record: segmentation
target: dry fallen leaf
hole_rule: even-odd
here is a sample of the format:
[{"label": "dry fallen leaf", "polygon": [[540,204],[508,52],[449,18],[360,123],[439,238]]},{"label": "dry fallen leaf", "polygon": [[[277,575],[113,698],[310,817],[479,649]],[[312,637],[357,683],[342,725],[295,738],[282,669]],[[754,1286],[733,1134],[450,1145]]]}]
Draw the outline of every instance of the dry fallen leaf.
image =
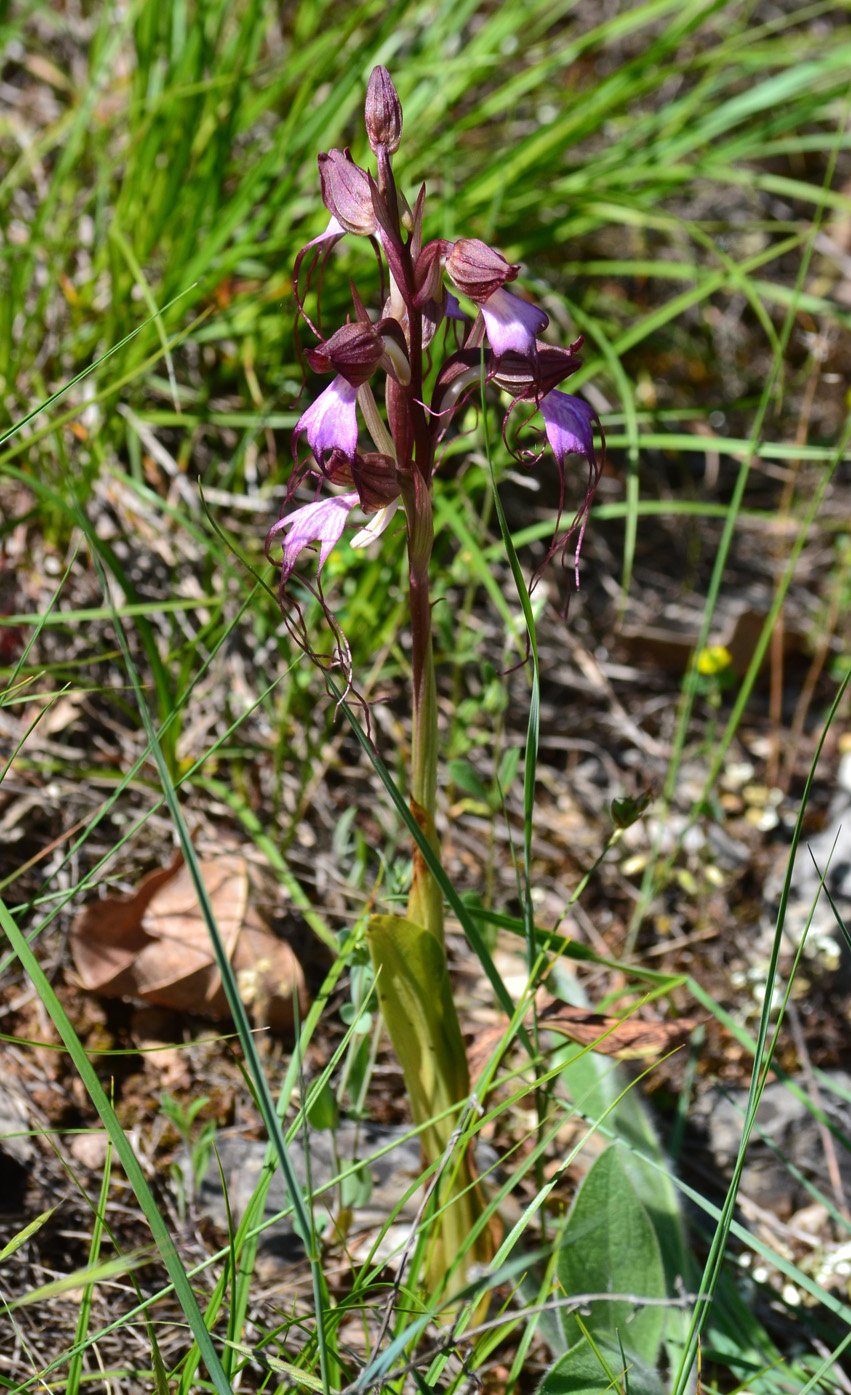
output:
[{"label": "dry fallen leaf", "polygon": [[603,1015],[555,1000],[540,1008],[538,1018],[540,1025],[567,1037],[581,1046],[590,1046],[597,1052],[625,1060],[661,1056],[683,1045],[687,1037],[698,1023],[692,1019],[680,1018],[667,1021],[652,1021]]},{"label": "dry fallen leaf", "polygon": [[[540,1026],[565,1036],[579,1045],[589,1047],[597,1052],[624,1060],[659,1057],[682,1046],[698,1022],[687,1018],[650,1022],[633,1018],[609,1016],[566,1004],[558,1000],[550,1000],[538,1006],[538,1021]],[[479,1031],[467,1052],[471,1081],[476,1082],[498,1044],[505,1038],[505,1027],[500,1025]]]},{"label": "dry fallen leaf", "polygon": [[[190,873],[178,854],[171,866],[148,875],[131,898],[108,897],[83,909],[71,929],[71,952],[83,988],[106,996],[133,997],[177,1010],[219,1018],[230,1016],[207,927]],[[272,934],[249,903],[249,880],[246,860],[236,855],[227,855],[198,865],[225,949],[237,974],[244,1001],[257,1021],[281,1031],[292,1026],[294,993],[303,1009],[307,997],[303,972],[290,946]]]}]

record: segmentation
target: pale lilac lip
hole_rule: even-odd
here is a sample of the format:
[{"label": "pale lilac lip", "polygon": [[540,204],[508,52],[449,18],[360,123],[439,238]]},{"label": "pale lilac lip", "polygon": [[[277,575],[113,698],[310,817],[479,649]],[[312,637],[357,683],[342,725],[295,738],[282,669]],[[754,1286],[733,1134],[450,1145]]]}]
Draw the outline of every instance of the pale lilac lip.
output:
[{"label": "pale lilac lip", "polygon": [[549,322],[548,316],[536,306],[500,287],[480,306],[491,347],[498,357],[512,351],[531,357],[535,356],[537,339]]},{"label": "pale lilac lip", "polygon": [[357,389],[339,374],[303,414],[296,425],[295,440],[302,431],[306,431],[311,450],[318,464],[322,464],[326,453],[338,450],[349,459],[353,459],[357,448],[358,437],[357,404]]},{"label": "pale lilac lip", "polygon": [[351,511],[359,502],[357,491],[323,499],[299,508],[281,518],[268,533],[266,551],[271,560],[278,561],[272,554],[281,546],[282,585],[290,577],[301,553],[315,542],[319,544],[319,572],[342,535]]},{"label": "pale lilac lip", "polygon": [[544,419],[547,437],[560,469],[563,468],[565,456],[571,453],[582,454],[591,464],[595,463],[595,455],[593,435],[593,423],[595,416],[593,409],[583,400],[554,389],[540,400],[539,409]]}]

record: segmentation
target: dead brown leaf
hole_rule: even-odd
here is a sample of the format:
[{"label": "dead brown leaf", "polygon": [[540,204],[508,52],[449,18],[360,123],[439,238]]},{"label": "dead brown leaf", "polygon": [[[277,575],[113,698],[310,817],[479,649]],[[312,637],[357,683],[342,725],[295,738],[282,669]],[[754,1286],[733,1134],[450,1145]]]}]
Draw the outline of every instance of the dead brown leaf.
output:
[{"label": "dead brown leaf", "polygon": [[[179,854],[170,866],[147,875],[131,898],[110,896],[83,909],[71,928],[71,949],[78,977],[84,989],[107,996],[131,997],[179,1011],[187,1011],[219,1019],[230,1016],[209,933],[190,872]],[[227,855],[198,865],[225,949],[238,977],[243,998],[256,1020],[279,1031],[292,1026],[294,993],[303,1009],[307,999],[303,972],[289,945],[272,934],[249,902],[250,884],[246,860],[236,855]]]},{"label": "dead brown leaf", "polygon": [[661,1056],[682,1046],[697,1024],[696,1020],[681,1018],[665,1021],[647,1021],[629,1017],[608,1016],[553,1000],[539,1009],[538,1020],[541,1025],[566,1037],[580,1045],[590,1047],[599,1053],[627,1060]]},{"label": "dead brown leaf", "polygon": [[[696,1020],[684,1018],[651,1022],[634,1018],[609,1016],[566,1004],[558,1000],[550,1000],[538,1006],[538,1021],[540,1025],[594,1051],[624,1060],[660,1057],[682,1046],[697,1024]],[[487,1028],[477,1033],[467,1052],[471,1080],[475,1082],[505,1034],[504,1025]]]}]

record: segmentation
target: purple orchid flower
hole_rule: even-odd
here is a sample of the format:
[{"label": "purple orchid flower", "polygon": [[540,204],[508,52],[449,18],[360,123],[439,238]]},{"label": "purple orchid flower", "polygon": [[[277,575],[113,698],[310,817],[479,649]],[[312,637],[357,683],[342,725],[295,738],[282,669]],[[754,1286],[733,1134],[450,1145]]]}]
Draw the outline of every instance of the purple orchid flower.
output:
[{"label": "purple orchid flower", "polygon": [[[431,545],[431,490],[438,446],[483,375],[511,397],[505,426],[522,402],[539,410],[560,477],[559,518],[564,497],[566,458],[577,454],[588,462],[590,483],[568,537],[587,515],[600,469],[594,443],[595,411],[558,388],[580,366],[579,341],[564,350],[539,339],[550,322],[544,310],[506,289],[522,269],[478,238],[422,242],[425,189],[410,207],[396,186],[391,163],[402,133],[402,110],[387,71],[378,67],[371,78],[366,107],[367,133],[377,164],[377,178],[354,163],[349,151],[333,150],[319,157],[322,199],[331,216],[325,230],[302,248],[295,267],[309,251],[323,262],[343,235],[369,239],[381,270],[382,299],[371,314],[353,285],[353,316],[331,336],[323,335],[307,314],[304,296],[296,284],[297,313],[319,341],[304,357],[313,371],[334,373],[333,381],[299,417],[293,436],[294,457],[304,433],[313,459],[296,467],[282,516],[269,535],[271,551],[282,560],[281,585],[286,586],[300,552],[319,543],[319,572],[345,530],[352,509],[359,503],[369,521],[349,539],[354,548],[366,547],[386,530],[400,503],[404,508],[409,550],[418,568]],[[308,474],[350,491],[287,511],[297,487]],[[444,327],[447,349],[428,401],[424,397],[439,328]],[[371,379],[383,372],[386,415],[379,410]],[[465,315],[453,290],[475,304],[479,314]],[[541,454],[512,446],[516,458],[536,462]],[[547,556],[567,542],[562,532]],[[359,455],[361,433],[372,439]]]},{"label": "purple orchid flower", "polygon": [[358,434],[358,422],[356,409],[358,389],[347,381],[343,376],[338,375],[309,408],[301,416],[296,426],[293,439],[293,448],[295,453],[300,433],[306,430],[309,444],[317,463],[321,466],[326,453],[338,450],[349,459],[353,458],[357,450]]},{"label": "purple orchid flower", "polygon": [[[359,502],[357,491],[317,501],[299,508],[281,518],[269,532],[266,544],[266,553],[270,560],[279,560],[282,570],[282,586],[290,578],[301,552],[319,542],[319,571],[342,535],[351,511]],[[275,557],[278,548],[282,549],[280,559]]]},{"label": "purple orchid flower", "polygon": [[587,403],[576,397],[554,389],[540,400],[538,407],[544,420],[547,437],[561,471],[567,454],[576,453],[585,457],[592,465],[596,463],[593,434],[593,425],[597,415]]},{"label": "purple orchid flower", "polygon": [[489,342],[495,354],[499,357],[512,351],[530,358],[535,357],[537,338],[550,322],[548,316],[536,306],[501,288],[494,292],[481,306],[481,313],[484,319]]}]

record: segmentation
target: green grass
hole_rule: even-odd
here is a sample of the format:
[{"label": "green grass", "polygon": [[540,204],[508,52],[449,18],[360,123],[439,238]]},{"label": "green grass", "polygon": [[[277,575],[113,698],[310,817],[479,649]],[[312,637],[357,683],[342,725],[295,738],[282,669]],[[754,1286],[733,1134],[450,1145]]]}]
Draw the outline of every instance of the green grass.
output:
[{"label": "green grass", "polygon": [[[301,4],[138,2],[73,11],[23,2],[0,8],[4,93],[0,114],[0,671],[2,813],[28,792],[1,856],[4,993],[32,982],[110,1136],[161,1258],[152,1283],[137,1278],[136,1249],[111,1234],[108,1189],[91,1193],[77,1326],[43,1357],[25,1316],[52,1301],[16,1269],[26,1245],[0,1262],[0,1301],[23,1358],[0,1370],[0,1389],[103,1389],[152,1390],[320,1388],[462,1389],[465,1379],[449,1350],[464,1336],[472,1372],[507,1363],[506,1390],[526,1391],[535,1323],[556,1355],[565,1330],[535,1303],[553,1296],[567,1182],[551,1168],[570,1120],[581,1172],[597,1133],[637,1147],[645,1186],[672,1215],[689,1186],[674,1175],[622,1075],[576,1083],[586,1064],[538,1057],[493,953],[497,934],[514,941],[538,974],[555,918],[536,915],[537,879],[574,893],[623,932],[613,951],[572,941],[573,963],[622,973],[590,981],[594,998],[617,982],[630,1005],[647,993],[683,1012],[696,1000],[754,1062],[749,1131],[779,1022],[765,1005],[755,1033],[717,989],[644,956],[661,906],[699,919],[709,883],[696,884],[686,833],[718,817],[719,780],[752,729],[794,733],[806,769],[838,688],[813,669],[811,705],[783,725],[775,696],[764,717],[757,684],[776,614],[816,605],[814,649],[831,681],[848,670],[847,422],[849,150],[851,28],[845,11],[820,2],[781,10],[729,0],[624,4],[613,13],[569,3]],[[345,143],[366,160],[360,115],[366,79],[376,61],[391,68],[406,114],[396,177],[411,195],[427,181],[432,236],[482,236],[517,262],[560,342],[585,334],[584,367],[573,383],[602,414],[612,468],[597,498],[568,624],[588,650],[611,649],[661,574],[697,618],[696,648],[713,641],[745,574],[762,582],[763,633],[733,695],[709,695],[693,666],[670,686],[669,761],[636,780],[658,792],[639,879],[624,897],[604,803],[560,843],[565,875],[539,854],[537,797],[548,818],[568,775],[548,753],[552,671],[573,653],[535,597],[525,616],[537,638],[541,702],[527,728],[524,620],[490,498],[482,422],[449,448],[438,490],[437,632],[447,750],[475,765],[493,796],[490,752],[524,745],[527,788],[501,806],[448,787],[445,799],[490,840],[488,880],[445,887],[492,1005],[501,1002],[512,1025],[488,1069],[498,1088],[462,1135],[492,1130],[518,1147],[503,1189],[518,1196],[495,1278],[483,1280],[455,1328],[435,1325],[419,1286],[428,1239],[415,1248],[395,1295],[377,1258],[353,1264],[345,1289],[335,1288],[305,1203],[299,1219],[312,1263],[310,1301],[258,1308],[255,1266],[263,1190],[221,1251],[201,1261],[182,1246],[133,1151],[103,1073],[53,988],[57,954],[70,915],[105,885],[134,883],[180,839],[191,866],[197,830],[254,848],[334,960],[283,1078],[271,1076],[233,997],[244,1054],[246,1109],[263,1122],[280,1165],[323,1083],[349,1111],[367,1099],[378,1038],[354,1031],[362,1001],[316,1082],[301,1078],[326,997],[364,980],[362,917],[374,893],[392,908],[404,894],[408,854],[401,717],[407,672],[401,539],[358,557],[341,547],[324,574],[352,649],[357,689],[372,700],[379,769],[282,626],[262,542],[283,497],[302,380],[293,342],[292,261],[323,226],[315,154]],[[716,1302],[679,1309],[666,1334],[670,1390],[685,1391],[702,1320],[704,1388],[766,1393],[840,1388],[834,1363],[851,1314],[839,1291],[742,1225],[727,1205],[689,1198],[704,1211],[703,1288]],[[484,422],[514,544],[527,577],[553,527],[548,494],[521,494],[493,409]],[[755,1255],[806,1297],[811,1333],[781,1350],[764,1308],[749,1315],[740,1261],[722,1266],[723,1253]],[[368,284],[375,265],[344,243],[325,277],[326,324],[345,313],[349,274]],[[344,894],[317,895],[302,837],[306,827],[320,850],[334,842]],[[103,1265],[123,1259],[136,1295],[113,1321],[102,1297]],[[809,800],[783,750],[764,762],[793,792],[803,821]],[[496,1280],[505,1310],[486,1328],[475,1304]],[[146,1362],[120,1335],[146,1322]],[[782,913],[768,977],[780,974]],[[849,1223],[829,1201],[836,1243]],[[693,1262],[685,1287],[701,1290],[701,1263]]]}]

